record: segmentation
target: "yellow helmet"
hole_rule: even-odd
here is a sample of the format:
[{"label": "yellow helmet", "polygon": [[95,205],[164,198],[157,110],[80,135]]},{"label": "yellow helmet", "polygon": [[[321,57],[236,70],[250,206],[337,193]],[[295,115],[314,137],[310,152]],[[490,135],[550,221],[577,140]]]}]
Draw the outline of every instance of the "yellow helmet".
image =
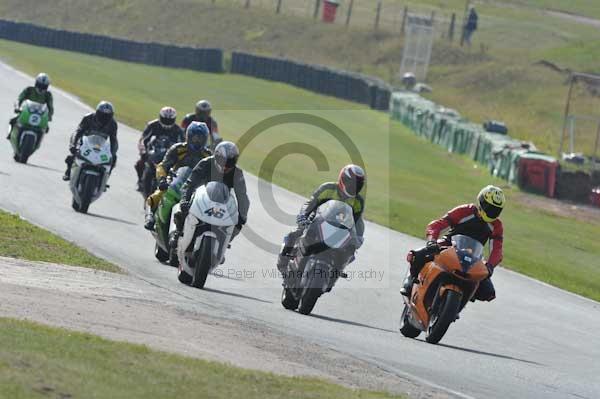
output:
[{"label": "yellow helmet", "polygon": [[477,198],[477,206],[480,216],[485,222],[490,223],[498,219],[505,205],[506,199],[502,190],[496,186],[488,185],[481,190]]}]

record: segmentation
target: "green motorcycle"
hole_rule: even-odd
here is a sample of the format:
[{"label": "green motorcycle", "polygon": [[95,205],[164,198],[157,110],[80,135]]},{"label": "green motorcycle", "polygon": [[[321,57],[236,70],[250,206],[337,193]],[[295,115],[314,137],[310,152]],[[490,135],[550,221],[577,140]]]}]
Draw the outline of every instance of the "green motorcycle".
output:
[{"label": "green motorcycle", "polygon": [[152,233],[156,241],[155,246],[155,256],[160,262],[167,263],[174,267],[178,267],[178,259],[176,250],[171,248],[169,244],[171,239],[175,233],[176,228],[173,218],[173,209],[179,202],[181,198],[181,188],[192,172],[192,168],[188,167],[181,167],[173,174],[169,176],[170,182],[169,187],[162,198],[154,214],[155,218],[155,228]]},{"label": "green motorcycle", "polygon": [[18,116],[16,122],[10,127],[10,141],[14,151],[14,160],[21,163],[26,163],[31,155],[40,147],[43,137],[48,130],[49,115],[47,106],[30,100],[26,100],[19,109],[14,109]]}]

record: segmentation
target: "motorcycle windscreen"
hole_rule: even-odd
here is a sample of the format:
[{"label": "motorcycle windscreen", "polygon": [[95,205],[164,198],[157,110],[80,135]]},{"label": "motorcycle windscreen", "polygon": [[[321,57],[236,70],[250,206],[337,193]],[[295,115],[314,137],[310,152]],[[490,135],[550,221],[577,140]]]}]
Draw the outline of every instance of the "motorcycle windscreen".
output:
[{"label": "motorcycle windscreen", "polygon": [[26,106],[30,113],[42,114],[46,113],[48,108],[47,108],[46,104],[44,104],[38,103],[30,100],[26,102]]},{"label": "motorcycle windscreen", "polygon": [[80,149],[80,154],[89,162],[94,165],[101,165],[110,163],[112,156],[110,149],[110,141],[101,135],[89,135],[83,137]]},{"label": "motorcycle windscreen", "polygon": [[166,153],[170,147],[171,141],[170,139],[164,136],[162,136],[153,139],[149,144],[148,157],[153,164],[158,164],[163,160]]},{"label": "motorcycle windscreen", "polygon": [[463,235],[456,235],[452,237],[452,244],[455,249],[462,268],[463,272],[467,272],[477,263],[482,260],[484,248],[480,242],[470,237]]},{"label": "motorcycle windscreen", "polygon": [[351,236],[350,231],[344,227],[335,226],[326,221],[319,226],[322,239],[325,244],[330,248],[337,249],[345,247],[351,240]]},{"label": "motorcycle windscreen", "polygon": [[176,174],[172,181],[171,180],[170,188],[177,192],[179,194],[180,194],[180,190],[183,185],[191,174],[193,168],[185,166],[178,169],[177,170]]},{"label": "motorcycle windscreen", "polygon": [[337,227],[348,230],[354,229],[354,217],[352,208],[347,204],[343,202],[335,200],[329,200],[323,204],[317,209],[317,213],[326,221],[331,225]]},{"label": "motorcycle windscreen", "polygon": [[[190,213],[200,220],[208,224],[216,226],[233,226],[238,224],[238,213],[237,202],[234,195],[229,195],[229,189],[223,183],[211,182],[208,185],[199,187],[195,192],[192,206],[190,209]],[[224,188],[216,185],[224,186],[228,193],[226,199],[222,194]]]}]

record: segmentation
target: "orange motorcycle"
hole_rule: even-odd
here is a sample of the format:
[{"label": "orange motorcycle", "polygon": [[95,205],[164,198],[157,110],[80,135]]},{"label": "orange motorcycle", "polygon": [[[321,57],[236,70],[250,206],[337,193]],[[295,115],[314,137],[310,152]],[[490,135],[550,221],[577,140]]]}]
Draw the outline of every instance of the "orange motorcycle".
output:
[{"label": "orange motorcycle", "polygon": [[483,245],[472,238],[462,235],[456,235],[451,238],[452,246],[442,249],[439,254],[435,255],[434,260],[424,266],[414,283],[410,298],[404,297],[405,305],[401,318],[400,331],[405,337],[416,338],[422,331],[426,331],[426,341],[435,344],[441,340],[452,322],[458,319],[458,315],[475,293],[481,281],[488,277],[489,273],[483,261]]}]

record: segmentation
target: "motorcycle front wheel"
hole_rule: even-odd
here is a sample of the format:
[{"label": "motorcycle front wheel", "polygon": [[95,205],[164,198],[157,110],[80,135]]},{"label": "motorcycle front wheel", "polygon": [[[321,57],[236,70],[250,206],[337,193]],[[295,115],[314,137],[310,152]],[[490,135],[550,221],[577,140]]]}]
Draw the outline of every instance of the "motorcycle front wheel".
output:
[{"label": "motorcycle front wheel", "polygon": [[194,258],[194,272],[192,286],[199,288],[203,288],[205,284],[209,272],[213,264],[215,264],[215,258],[213,250],[215,245],[215,238],[208,236],[204,236],[201,245]]},{"label": "motorcycle front wheel", "polygon": [[452,290],[446,290],[436,313],[431,315],[427,332],[426,341],[429,343],[436,344],[440,341],[447,331],[451,323],[455,320],[458,313],[459,312],[462,299],[462,294]]}]

